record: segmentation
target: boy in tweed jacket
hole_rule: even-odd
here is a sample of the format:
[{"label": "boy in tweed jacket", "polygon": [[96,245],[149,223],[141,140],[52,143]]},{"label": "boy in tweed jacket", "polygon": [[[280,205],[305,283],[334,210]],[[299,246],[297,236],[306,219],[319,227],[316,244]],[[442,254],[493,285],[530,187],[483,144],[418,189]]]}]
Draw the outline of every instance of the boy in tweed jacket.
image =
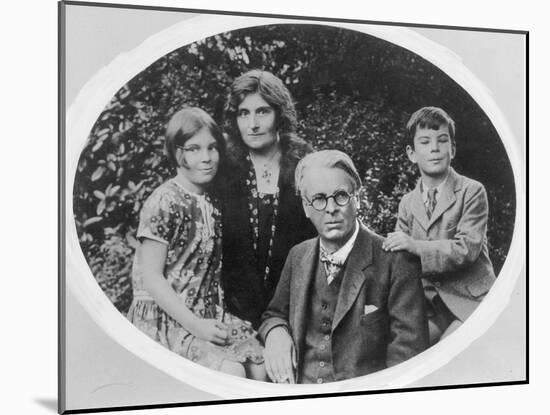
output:
[{"label": "boy in tweed jacket", "polygon": [[488,204],[486,191],[482,184],[457,173],[450,165],[456,151],[454,122],[446,112],[436,107],[424,107],[413,114],[407,125],[408,144],[406,150],[410,161],[418,165],[421,177],[415,189],[404,196],[400,203],[396,231],[389,234],[384,243],[384,249],[391,251],[405,250],[419,257],[421,261],[423,282],[430,329],[430,344],[435,343],[455,330],[471,315],[495,281],[495,274],[488,254],[487,239]]}]

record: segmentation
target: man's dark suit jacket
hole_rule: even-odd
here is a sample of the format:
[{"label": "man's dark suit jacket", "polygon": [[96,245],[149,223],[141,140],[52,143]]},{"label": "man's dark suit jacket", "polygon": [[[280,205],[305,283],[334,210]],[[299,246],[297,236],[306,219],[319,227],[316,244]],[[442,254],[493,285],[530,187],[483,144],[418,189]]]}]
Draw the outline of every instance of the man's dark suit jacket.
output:
[{"label": "man's dark suit jacket", "polygon": [[[382,251],[382,238],[362,226],[346,263],[331,331],[334,375],[337,381],[368,374],[400,363],[416,355],[428,347],[428,331],[424,305],[423,289],[420,280],[420,264],[416,258],[404,252],[393,253]],[[263,316],[259,334],[264,343],[269,331],[276,326],[284,326],[293,338],[297,354],[297,378],[300,383],[303,364],[304,342],[308,321],[307,311],[311,288],[319,259],[319,239],[315,238],[297,245],[290,251],[274,296]],[[376,311],[365,314],[365,306],[377,306]]]}]

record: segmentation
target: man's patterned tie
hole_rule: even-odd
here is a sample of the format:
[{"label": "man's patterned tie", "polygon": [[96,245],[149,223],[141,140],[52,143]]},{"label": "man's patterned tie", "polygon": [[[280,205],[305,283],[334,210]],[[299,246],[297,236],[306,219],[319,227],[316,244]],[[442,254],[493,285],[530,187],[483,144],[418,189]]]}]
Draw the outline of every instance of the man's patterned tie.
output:
[{"label": "man's patterned tie", "polygon": [[329,285],[332,281],[338,274],[344,265],[339,262],[334,260],[331,255],[326,252],[322,248],[320,251],[320,261],[324,264],[328,283]]}]

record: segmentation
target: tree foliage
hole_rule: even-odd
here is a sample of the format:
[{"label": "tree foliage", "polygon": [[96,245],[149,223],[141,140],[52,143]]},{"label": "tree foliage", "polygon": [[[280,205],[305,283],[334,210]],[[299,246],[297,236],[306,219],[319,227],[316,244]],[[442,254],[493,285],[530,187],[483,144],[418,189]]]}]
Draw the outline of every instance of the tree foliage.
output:
[{"label": "tree foliage", "polygon": [[401,197],[415,185],[418,173],[405,154],[404,125],[412,112],[424,105],[442,106],[457,122],[457,156],[453,164],[458,171],[483,183],[488,191],[490,210],[488,233],[491,258],[498,273],[509,249],[514,224],[515,206],[513,175],[505,150],[493,126],[482,110],[465,91],[439,69],[412,52],[376,38],[354,31],[315,25],[272,25],[245,29],[221,34],[192,43],[167,54],[140,73],[120,89],[97,119],[79,161],[73,192],[74,214],[81,246],[94,275],[108,296],[121,311],[126,311],[131,301],[131,264],[136,244],[135,235],[140,209],[146,197],[159,185],[174,173],[163,156],[163,136],[166,123],[175,112],[184,106],[200,106],[208,112],[222,125],[225,102],[229,85],[240,74],[250,69],[259,68],[271,71],[282,79],[291,91],[296,101],[299,118],[299,134],[318,149],[337,148],[351,154],[363,179],[364,189],[360,212],[367,226],[383,235],[394,229],[398,204]]}]

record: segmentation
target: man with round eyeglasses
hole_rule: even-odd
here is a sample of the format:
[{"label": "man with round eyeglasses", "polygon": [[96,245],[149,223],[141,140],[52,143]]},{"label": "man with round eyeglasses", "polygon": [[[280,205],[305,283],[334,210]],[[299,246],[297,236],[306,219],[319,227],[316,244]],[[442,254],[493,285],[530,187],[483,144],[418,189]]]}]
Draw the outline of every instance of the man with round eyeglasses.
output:
[{"label": "man with round eyeglasses", "polygon": [[356,195],[352,195],[345,190],[338,190],[334,194],[327,196],[323,194],[315,195],[310,203],[307,198],[303,198],[306,202],[306,204],[311,206],[315,209],[319,211],[323,211],[326,207],[330,198],[334,199],[334,202],[339,206],[343,206],[347,205],[352,196]]},{"label": "man with round eyeglasses", "polygon": [[407,360],[425,349],[429,343],[418,259],[406,253],[385,252],[382,248],[383,239],[363,226],[357,218],[361,181],[353,162],[346,154],[336,150],[325,150],[307,155],[297,166],[295,176],[305,213],[317,230],[319,237],[299,244],[290,251],[274,296],[262,318],[259,334],[265,345],[264,357],[268,374],[274,382],[289,383],[321,383],[337,381],[371,373]]}]

